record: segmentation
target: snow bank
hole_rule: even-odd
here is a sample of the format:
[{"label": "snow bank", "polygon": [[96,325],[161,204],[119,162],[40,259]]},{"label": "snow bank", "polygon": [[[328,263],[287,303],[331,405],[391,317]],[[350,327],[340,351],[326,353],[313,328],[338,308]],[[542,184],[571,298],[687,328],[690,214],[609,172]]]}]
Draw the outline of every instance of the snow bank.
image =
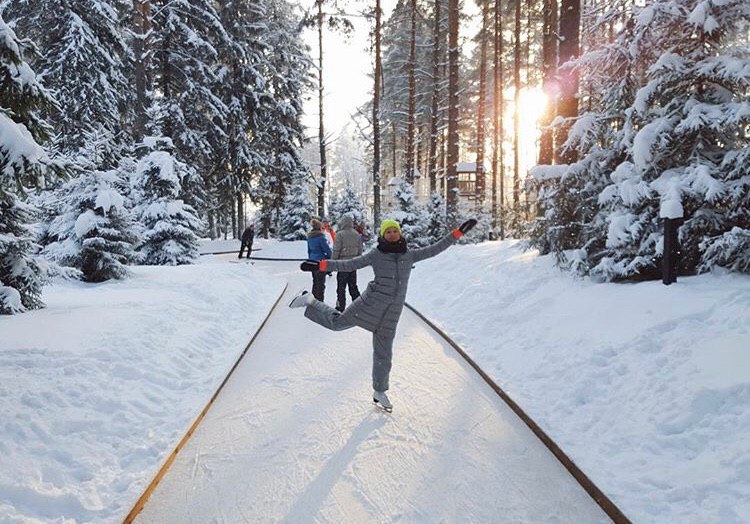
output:
[{"label": "snow bank", "polygon": [[553,259],[522,251],[513,241],[456,247],[416,266],[407,300],[453,335],[472,356],[561,446],[634,522],[729,523],[747,522],[750,511],[750,305],[750,277],[737,274],[719,274],[682,278],[669,288],[657,282],[634,284],[597,284],[567,275],[554,268]]},{"label": "snow bank", "polygon": [[174,267],[136,267],[130,280],[98,284],[64,283],[45,288],[46,309],[13,316],[0,316],[0,452],[3,457],[0,473],[0,521],[7,522],[70,522],[120,522],[164,459],[205,404],[246,345],[282,289],[283,281],[257,271],[252,265],[221,263]]}]

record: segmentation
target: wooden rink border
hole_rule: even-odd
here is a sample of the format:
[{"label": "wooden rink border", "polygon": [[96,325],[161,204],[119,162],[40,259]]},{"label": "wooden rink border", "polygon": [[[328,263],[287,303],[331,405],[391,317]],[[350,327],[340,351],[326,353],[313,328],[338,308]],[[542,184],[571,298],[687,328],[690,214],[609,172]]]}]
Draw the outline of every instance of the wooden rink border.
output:
[{"label": "wooden rink border", "polygon": [[[248,260],[276,261],[299,262],[303,262],[308,259],[283,258],[265,257],[258,257],[252,256],[245,259]],[[239,252],[237,249],[232,251],[226,251],[214,252],[200,253],[200,256],[216,255],[235,254]]]},{"label": "wooden rink border", "polygon": [[178,454],[187,443],[230,378],[264,327],[289,287],[287,282],[283,289],[266,316],[217,389],[176,446],[159,469],[142,494],[132,508],[123,521],[124,524],[128,524],[132,523],[142,510],[161,480],[168,471]]},{"label": "wooden rink border", "polygon": [[[558,460],[586,492],[615,524],[632,524],[620,509],[601,490],[518,404],[484,372],[474,360],[446,333],[410,304],[404,304],[410,310],[442,338],[460,355],[527,426]],[[148,501],[153,492],[174,461],[177,455],[186,444],[253,343],[267,322],[288,288],[287,283],[265,318],[220,385],[183,437],[162,465],[124,520],[124,524],[132,523]],[[296,259],[251,257],[250,260],[300,262],[306,259]],[[239,251],[203,253],[201,255],[235,254]]]},{"label": "wooden rink border", "polygon": [[442,330],[410,304],[405,302],[406,307],[414,313],[447,342],[484,380],[527,426],[558,460],[615,524],[633,524],[623,513],[567,455],[525,411],[501,388],[479,366],[465,351]]}]

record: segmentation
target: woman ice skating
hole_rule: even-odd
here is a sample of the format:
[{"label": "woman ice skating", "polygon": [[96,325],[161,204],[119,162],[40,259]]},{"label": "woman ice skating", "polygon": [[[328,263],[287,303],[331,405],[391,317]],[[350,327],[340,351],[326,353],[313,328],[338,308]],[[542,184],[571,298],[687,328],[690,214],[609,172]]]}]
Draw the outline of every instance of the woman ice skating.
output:
[{"label": "woman ice skating", "polygon": [[337,331],[359,326],[373,333],[373,365],[372,369],[373,401],[388,412],[392,411],[392,405],[387,396],[392,358],[392,345],[406,296],[408,282],[413,264],[436,255],[446,249],[476,225],[476,220],[470,219],[436,243],[420,249],[408,250],[406,242],[401,233],[400,225],[393,220],[384,220],[381,224],[377,247],[358,257],[345,260],[308,260],[300,265],[303,271],[323,272],[328,271],[355,271],[372,265],[375,276],[360,297],[342,312],[328,306],[304,291],[290,302],[289,307],[294,308],[306,307],[305,316],[315,322],[329,329]]},{"label": "woman ice skating", "polygon": [[[325,259],[331,258],[332,254],[331,250],[322,231],[322,223],[316,219],[312,219],[311,223],[312,229],[308,232],[307,243],[308,254],[307,258],[311,261],[319,261]],[[317,269],[311,269],[313,282],[312,291],[314,298],[322,302],[324,301],[326,271],[321,270]]]}]

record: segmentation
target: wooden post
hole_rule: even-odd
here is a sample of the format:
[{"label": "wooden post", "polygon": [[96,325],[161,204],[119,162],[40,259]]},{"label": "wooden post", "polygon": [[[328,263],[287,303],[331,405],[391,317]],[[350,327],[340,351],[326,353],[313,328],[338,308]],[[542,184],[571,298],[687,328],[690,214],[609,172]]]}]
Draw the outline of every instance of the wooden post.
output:
[{"label": "wooden post", "polygon": [[664,218],[664,242],[662,264],[662,280],[665,285],[669,285],[676,282],[676,270],[678,254],[678,238],[677,231],[679,219],[669,218]]}]

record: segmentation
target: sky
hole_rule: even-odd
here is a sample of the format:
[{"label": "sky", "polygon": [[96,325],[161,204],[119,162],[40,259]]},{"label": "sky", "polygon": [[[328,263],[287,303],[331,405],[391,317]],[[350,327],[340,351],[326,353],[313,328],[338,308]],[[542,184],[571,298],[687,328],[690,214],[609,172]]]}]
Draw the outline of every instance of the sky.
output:
[{"label": "sky", "polygon": [[[369,35],[373,21],[360,17],[350,17],[354,27],[353,35],[346,37],[341,34],[325,30],[323,35],[324,107],[326,134],[333,133],[337,135],[351,120],[351,116],[356,113],[358,107],[364,104],[371,95],[372,83],[371,74],[373,66]],[[307,129],[307,136],[318,136],[318,99],[316,78],[316,86],[305,102],[305,114],[303,122]],[[317,68],[318,52],[317,29],[313,27],[304,32],[304,39],[311,49],[311,54]],[[395,0],[382,0],[383,20],[387,19],[395,5]],[[353,14],[363,9],[363,4],[358,2],[347,9]],[[305,9],[312,6],[312,0],[304,0],[299,4]]]}]

